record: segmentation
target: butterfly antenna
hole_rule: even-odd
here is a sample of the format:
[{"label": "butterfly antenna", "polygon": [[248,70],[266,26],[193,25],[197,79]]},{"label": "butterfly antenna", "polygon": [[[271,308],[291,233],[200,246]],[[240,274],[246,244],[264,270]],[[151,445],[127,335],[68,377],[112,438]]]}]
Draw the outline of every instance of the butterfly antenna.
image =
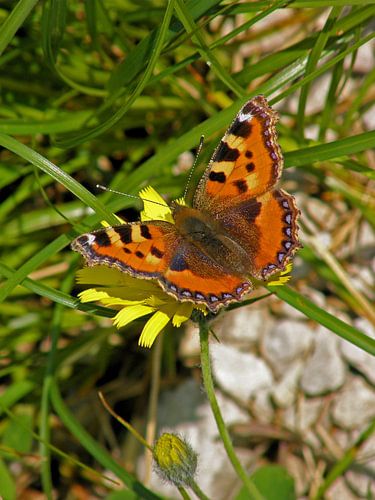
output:
[{"label": "butterfly antenna", "polygon": [[183,198],[185,199],[187,194],[188,189],[191,181],[192,176],[194,171],[200,154],[203,147],[204,141],[204,136],[202,135],[199,143],[195,159],[193,165],[190,170],[187,181],[186,186],[184,192]]},{"label": "butterfly antenna", "polygon": [[99,184],[96,184],[96,188],[104,191],[109,192],[120,195],[135,199],[152,203],[165,207],[165,204],[157,202],[158,201],[151,200],[127,193],[125,193],[115,190],[112,189]]}]

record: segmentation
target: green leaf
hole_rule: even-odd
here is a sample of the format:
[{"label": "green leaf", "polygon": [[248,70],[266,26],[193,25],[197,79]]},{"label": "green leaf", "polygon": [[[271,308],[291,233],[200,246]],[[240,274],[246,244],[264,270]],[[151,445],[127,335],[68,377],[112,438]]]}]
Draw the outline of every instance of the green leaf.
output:
[{"label": "green leaf", "polygon": [[9,471],[9,467],[5,463],[0,457],[0,496],[2,500],[16,500],[16,486],[15,481]]},{"label": "green leaf", "polygon": [[[294,479],[289,475],[285,468],[277,465],[266,465],[256,470],[254,474],[252,474],[251,478],[261,494],[263,495],[264,500],[295,500],[296,498],[294,483]],[[234,500],[248,500],[248,494],[243,487]]]}]

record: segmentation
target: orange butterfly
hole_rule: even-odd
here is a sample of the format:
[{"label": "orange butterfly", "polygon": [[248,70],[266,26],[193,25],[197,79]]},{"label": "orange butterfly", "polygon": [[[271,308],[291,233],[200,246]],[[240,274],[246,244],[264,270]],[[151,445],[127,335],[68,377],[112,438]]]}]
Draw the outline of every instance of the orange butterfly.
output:
[{"label": "orange butterfly", "polygon": [[124,224],[99,230],[80,236],[72,242],[72,249],[81,253],[89,265],[103,264],[114,267],[135,277],[147,279],[156,279],[163,289],[178,300],[204,304],[213,312],[230,302],[237,301],[252,288],[251,278],[266,279],[274,273],[283,270],[299,246],[297,220],[298,213],[293,196],[275,187],[283,169],[283,157],[278,143],[276,130],[277,114],[271,109],[263,96],[256,96],[243,106],[216,149],[195,193],[192,207],[172,203],[174,224],[159,220]]}]

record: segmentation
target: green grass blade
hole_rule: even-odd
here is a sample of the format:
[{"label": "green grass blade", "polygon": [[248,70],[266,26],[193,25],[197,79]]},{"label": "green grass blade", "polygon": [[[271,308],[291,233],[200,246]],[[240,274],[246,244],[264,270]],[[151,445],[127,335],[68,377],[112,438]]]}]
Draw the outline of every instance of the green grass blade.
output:
[{"label": "green grass blade", "polygon": [[17,31],[22,25],[26,18],[34,7],[37,4],[38,0],[19,0],[19,1],[7,18],[3,23],[0,28],[0,56],[9,44]]},{"label": "green grass blade", "polygon": [[325,144],[301,149],[294,151],[286,152],[284,156],[286,165],[287,167],[292,166],[298,166],[307,165],[317,161],[323,161],[331,159],[337,159],[347,155],[352,155],[375,147],[375,131],[371,131],[342,139]]}]

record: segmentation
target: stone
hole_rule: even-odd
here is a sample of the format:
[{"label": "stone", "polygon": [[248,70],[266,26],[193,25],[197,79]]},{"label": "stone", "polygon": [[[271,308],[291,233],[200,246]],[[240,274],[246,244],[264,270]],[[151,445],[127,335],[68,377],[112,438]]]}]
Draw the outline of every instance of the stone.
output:
[{"label": "stone", "polygon": [[331,486],[326,493],[324,497],[327,500],[358,500],[358,496],[353,493],[348,487],[343,477],[338,477]]},{"label": "stone", "polygon": [[[297,406],[290,407],[284,412],[283,419],[285,425],[289,430],[297,432],[304,435],[305,440],[308,431],[314,426],[320,415],[323,407],[323,402],[321,398],[315,398],[313,399],[302,399]],[[318,440],[315,441],[319,444]]]},{"label": "stone", "polygon": [[[375,481],[371,478],[369,474],[364,473],[351,469],[349,469],[345,475],[348,483],[363,498],[375,498]],[[375,471],[375,459],[374,455],[375,445],[375,436],[371,435],[360,448],[356,460],[358,462],[365,465],[367,471]]]},{"label": "stone", "polygon": [[227,312],[212,323],[212,329],[221,342],[229,342],[239,345],[247,345],[255,343],[260,337],[265,335],[273,325],[273,321],[267,308],[263,307],[259,308],[255,304]]},{"label": "stone", "polygon": [[315,348],[313,353],[306,363],[301,380],[301,387],[306,395],[313,396],[322,395],[336,390],[342,386],[345,380],[346,372],[346,366],[340,355],[338,347],[338,338],[331,332],[327,329],[319,325],[315,335]]},{"label": "stone", "polygon": [[215,344],[211,343],[211,355],[213,375],[220,387],[229,394],[233,396],[246,404],[253,395],[259,390],[272,386],[273,382],[272,372],[263,360],[251,353],[241,352],[233,347],[221,344]]},{"label": "stone", "polygon": [[300,377],[302,373],[303,369],[303,360],[296,360],[287,370],[280,381],[276,383],[272,389],[272,398],[276,405],[281,408],[286,408],[292,405],[295,401],[297,396],[299,384]]},{"label": "stone", "polygon": [[[375,385],[375,357],[351,343],[341,339],[340,344],[341,351],[345,359],[368,379],[368,381]],[[354,322],[354,326],[370,337],[375,339],[375,328],[364,318],[357,318]]]},{"label": "stone", "polygon": [[332,410],[332,416],[335,423],[339,426],[345,429],[353,429],[360,430],[375,417],[375,392],[364,380],[359,377],[353,377],[345,386],[341,393],[336,395]]},{"label": "stone", "polygon": [[262,353],[269,362],[277,375],[283,374],[292,361],[304,355],[309,349],[312,343],[314,332],[307,322],[285,319],[278,322],[274,328],[267,333],[263,339],[261,347]]},{"label": "stone", "polygon": [[271,399],[270,394],[270,388],[258,390],[255,394],[251,403],[251,412],[258,421],[264,424],[268,424],[272,422],[274,417],[274,410]]}]

